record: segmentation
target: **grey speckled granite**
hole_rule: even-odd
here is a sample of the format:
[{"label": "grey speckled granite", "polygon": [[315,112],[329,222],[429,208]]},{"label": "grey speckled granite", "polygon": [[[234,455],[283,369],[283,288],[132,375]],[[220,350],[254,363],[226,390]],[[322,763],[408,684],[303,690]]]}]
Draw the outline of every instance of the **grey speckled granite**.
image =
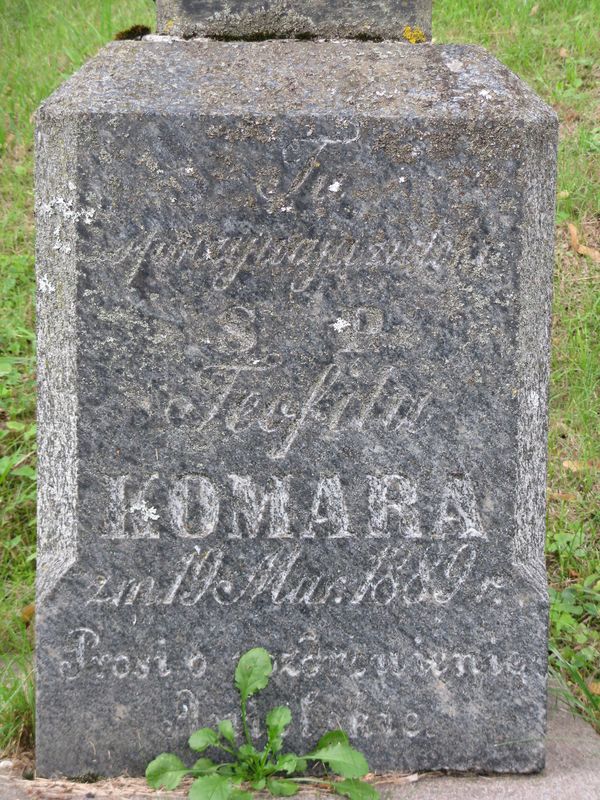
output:
[{"label": "grey speckled granite", "polygon": [[289,38],[310,37],[404,39],[406,26],[417,27],[429,38],[431,33],[432,0],[295,0],[167,0],[157,0],[158,32],[182,36],[202,36],[245,39],[252,38]]},{"label": "grey speckled granite", "polygon": [[295,721],[287,744],[304,749],[327,727],[344,726],[377,770],[536,771],[544,761],[547,602],[543,552],[545,448],[556,127],[555,115],[509,71],[479,48],[356,43],[172,41],[112,43],[42,105],[37,124],[40,499],[37,768],[40,775],[139,772],[161,750],[184,751],[190,731],[235,711],[231,676],[237,655],[252,645],[265,645],[277,660],[274,680],[252,711],[289,701]]},{"label": "grey speckled granite", "polygon": [[[547,764],[542,774],[524,775],[462,775],[421,774],[417,782],[414,776],[390,775],[384,780],[377,780],[376,785],[383,800],[584,800],[600,797],[600,736],[581,719],[573,716],[563,708],[557,708],[551,699],[548,711],[548,728],[546,736]],[[90,800],[90,795],[99,800],[148,800],[148,794],[143,779],[129,778],[97,783],[68,783],[69,800]],[[33,797],[45,798],[58,796],[56,783],[38,779],[34,781],[19,779],[23,769],[0,773],[0,797],[4,800],[29,800]],[[159,792],[152,796],[157,800],[183,800],[188,791],[181,789],[175,792]],[[321,791],[315,794],[304,791],[301,800],[322,800],[333,797]]]}]

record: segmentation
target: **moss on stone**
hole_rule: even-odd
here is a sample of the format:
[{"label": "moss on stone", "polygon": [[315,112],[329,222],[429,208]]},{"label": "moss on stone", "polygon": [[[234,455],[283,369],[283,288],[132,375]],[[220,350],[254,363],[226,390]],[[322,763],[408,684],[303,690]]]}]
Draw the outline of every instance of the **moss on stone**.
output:
[{"label": "moss on stone", "polygon": [[416,44],[425,42],[426,38],[425,34],[421,28],[417,26],[410,27],[412,26],[408,25],[404,27],[402,35],[404,39],[412,44]]}]

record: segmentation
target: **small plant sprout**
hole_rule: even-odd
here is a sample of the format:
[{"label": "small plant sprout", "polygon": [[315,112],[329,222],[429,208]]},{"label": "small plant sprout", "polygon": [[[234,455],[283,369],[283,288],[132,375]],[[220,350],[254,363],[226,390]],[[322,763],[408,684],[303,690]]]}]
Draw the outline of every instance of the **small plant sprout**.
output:
[{"label": "small plant sprout", "polygon": [[[266,716],[266,741],[262,750],[257,749],[250,734],[247,716],[248,699],[267,686],[272,670],[271,656],[264,648],[254,648],[245,653],[240,659],[235,671],[235,684],[240,696],[242,732],[243,741],[239,744],[232,723],[228,720],[221,721],[216,729],[202,728],[191,735],[189,745],[192,750],[203,754],[208,748],[225,753],[229,760],[220,763],[202,756],[189,768],[174,754],[163,753],[151,762],[146,769],[146,778],[151,788],[172,790],[177,788],[185,776],[192,776],[194,780],[189,789],[189,800],[251,800],[253,791],[267,790],[271,795],[282,797],[294,796],[303,785],[325,789],[353,800],[378,800],[379,794],[372,786],[360,779],[368,773],[368,765],[364,756],[350,745],[348,737],[343,730],[333,730],[324,734],[310,753],[302,756],[283,751],[284,732],[291,722],[292,716],[288,706],[276,706]],[[302,776],[310,764],[323,766],[327,772],[323,777]]]}]

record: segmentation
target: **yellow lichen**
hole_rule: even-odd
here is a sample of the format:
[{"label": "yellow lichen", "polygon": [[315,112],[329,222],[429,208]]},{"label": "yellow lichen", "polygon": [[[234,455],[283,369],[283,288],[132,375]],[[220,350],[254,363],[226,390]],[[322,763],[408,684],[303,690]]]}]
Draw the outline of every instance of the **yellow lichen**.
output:
[{"label": "yellow lichen", "polygon": [[170,32],[174,26],[174,21],[173,19],[169,19],[165,25],[165,31],[166,33],[170,33]]},{"label": "yellow lichen", "polygon": [[423,31],[417,26],[412,27],[407,25],[403,30],[403,35],[404,39],[413,44],[421,43],[426,41],[426,37]]}]

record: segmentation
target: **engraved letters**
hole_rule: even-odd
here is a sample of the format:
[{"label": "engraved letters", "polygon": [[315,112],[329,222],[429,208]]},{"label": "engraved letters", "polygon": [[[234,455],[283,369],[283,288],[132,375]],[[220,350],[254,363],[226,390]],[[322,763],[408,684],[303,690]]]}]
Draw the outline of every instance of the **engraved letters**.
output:
[{"label": "engraved letters", "polygon": [[395,524],[396,530],[408,538],[421,538],[421,533],[417,507],[417,494],[414,484],[402,476],[396,475],[386,475],[384,476],[369,476],[369,507],[371,511],[370,520],[370,535],[374,537],[389,537],[391,533],[390,517],[395,514]]},{"label": "engraved letters", "polygon": [[169,497],[169,508],[173,525],[179,536],[194,538],[203,538],[214,532],[219,516],[219,498],[214,486],[208,479],[202,476],[185,476],[175,482]]},{"label": "engraved letters", "polygon": [[269,520],[268,531],[269,538],[285,538],[290,536],[289,530],[290,524],[288,513],[290,477],[280,478],[273,476],[271,480],[273,487],[271,492],[262,492],[249,476],[238,476],[233,474],[229,476],[232,484],[233,494],[235,499],[232,520],[231,538],[241,538],[245,530],[249,537],[256,537],[259,533],[264,516],[268,515]]},{"label": "engraved letters", "polygon": [[404,548],[388,546],[367,559],[364,565],[354,566],[344,574],[338,565],[315,567],[306,538],[303,544],[292,545],[288,542],[270,543],[262,554],[237,558],[222,547],[204,549],[199,546],[168,569],[164,568],[156,577],[148,575],[136,581],[116,570],[112,574],[98,576],[91,590],[86,604],[118,609],[129,606],[193,606],[203,601],[225,606],[267,598],[275,606],[295,606],[316,607],[330,605],[387,607],[428,605],[444,607],[460,592],[471,574],[477,557],[477,550],[472,542],[432,542],[427,547],[407,552]]},{"label": "engraved letters", "polygon": [[274,352],[249,364],[237,363],[207,365],[205,371],[206,393],[211,400],[196,400],[192,394],[176,396],[166,409],[167,420],[171,421],[181,416],[197,431],[206,434],[209,427],[221,424],[226,435],[253,428],[269,435],[271,444],[266,452],[272,460],[281,461],[298,442],[299,437],[311,426],[330,433],[372,430],[383,432],[417,431],[429,412],[431,395],[425,391],[414,396],[401,384],[397,369],[388,366],[371,376],[364,376],[359,362],[344,363],[341,358],[325,367],[315,376],[309,377],[302,388],[274,396],[265,390],[265,379],[281,362],[281,357]]},{"label": "engraved letters", "polygon": [[[169,478],[155,474],[145,478],[125,475],[105,478],[107,510],[101,535],[113,539],[154,539],[160,537],[159,522],[163,522],[179,538],[204,539],[216,534],[220,539],[265,538],[269,539],[316,538],[343,539],[351,537],[418,540],[425,536],[419,512],[419,492],[414,480],[398,474],[367,475],[361,486],[350,489],[338,474],[320,474],[308,487],[310,491],[306,494],[306,482],[292,475],[270,475],[264,482],[247,475],[232,474],[221,484],[203,474]],[[438,516],[428,538],[438,539],[453,538],[464,539],[485,538],[478,511],[474,488],[467,475],[449,477],[440,499]],[[361,528],[351,516],[349,498],[362,497],[367,524]]]},{"label": "engraved letters", "polygon": [[[321,643],[318,634],[311,629],[298,638],[297,645],[275,656],[274,674],[281,673],[285,679],[309,678],[314,679],[323,674],[337,674],[360,685],[363,680],[382,679],[402,680],[413,673],[426,678],[462,681],[488,675],[492,676],[505,675],[523,683],[529,670],[538,666],[517,652],[505,652],[492,644],[487,650],[457,651],[439,650],[431,651],[416,642],[399,650],[380,650],[367,654],[351,647],[334,651]],[[69,631],[67,643],[63,650],[59,667],[61,675],[68,682],[75,681],[85,672],[99,680],[111,679],[143,681],[151,677],[162,679],[177,674],[199,680],[206,675],[210,661],[202,650],[193,645],[183,652],[168,653],[164,638],[151,643],[146,653],[134,647],[126,652],[122,650],[111,652],[103,643],[101,635],[93,628],[81,627]]]}]

